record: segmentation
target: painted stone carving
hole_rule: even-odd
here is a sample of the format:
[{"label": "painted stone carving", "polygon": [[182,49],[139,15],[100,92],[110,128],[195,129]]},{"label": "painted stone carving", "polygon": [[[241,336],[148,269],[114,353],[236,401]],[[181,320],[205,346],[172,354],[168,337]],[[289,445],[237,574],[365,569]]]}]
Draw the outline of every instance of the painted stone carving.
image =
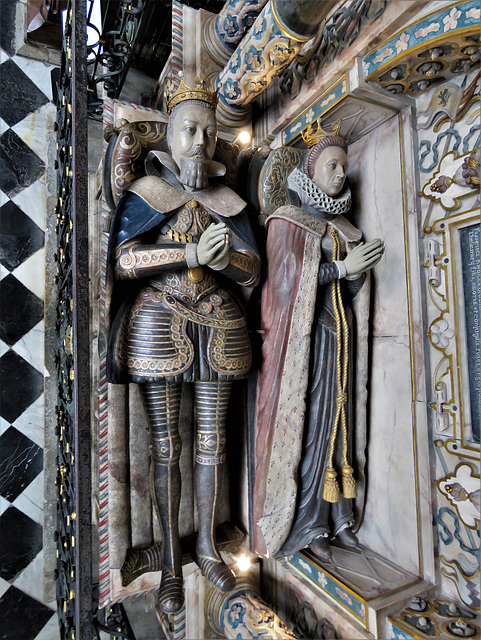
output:
[{"label": "painted stone carving", "polygon": [[158,602],[165,613],[178,611],[183,604],[182,561],[178,525],[181,480],[179,461],[182,445],[179,430],[179,411],[183,383],[193,383],[197,422],[195,433],[195,496],[199,522],[196,552],[196,560],[203,574],[221,591],[230,591],[235,585],[235,575],[221,560],[214,534],[226,440],[225,421],[232,381],[248,376],[251,354],[244,315],[228,288],[230,279],[242,286],[252,286],[258,279],[259,259],[244,207],[246,203],[230,189],[220,184],[209,186],[209,178],[225,173],[225,166],[212,160],[216,146],[217,128],[215,116],[216,98],[199,80],[194,88],[183,83],[168,98],[169,119],[167,141],[171,155],[163,151],[151,151],[146,162],[147,175],[131,183],[117,208],[110,235],[109,257],[117,282],[112,297],[108,363],[108,378],[113,383],[139,383],[150,430],[150,449],[153,478],[151,485],[162,529],[162,575]]},{"label": "painted stone carving", "polygon": [[[308,546],[323,560],[330,559],[329,538],[335,536],[346,546],[357,547],[358,541],[351,528],[355,520],[352,502],[357,493],[362,503],[362,474],[364,465],[367,364],[367,326],[369,311],[369,270],[381,259],[384,249],[383,241],[361,242],[361,232],[344,217],[351,207],[350,189],[345,184],[347,165],[347,142],[339,135],[339,122],[336,134],[329,134],[310,125],[305,136],[309,149],[287,175],[284,205],[276,208],[267,219],[268,236],[267,247],[268,273],[262,296],[263,363],[258,382],[256,416],[256,475],[254,507],[256,550],[265,555],[286,556]],[[361,482],[357,492],[353,473],[353,466]],[[284,156],[290,152],[298,158],[299,150],[283,149]],[[269,184],[267,176],[261,176],[262,184]],[[354,335],[353,308],[356,316],[356,331]],[[342,483],[337,481],[337,473],[342,474]]]}]

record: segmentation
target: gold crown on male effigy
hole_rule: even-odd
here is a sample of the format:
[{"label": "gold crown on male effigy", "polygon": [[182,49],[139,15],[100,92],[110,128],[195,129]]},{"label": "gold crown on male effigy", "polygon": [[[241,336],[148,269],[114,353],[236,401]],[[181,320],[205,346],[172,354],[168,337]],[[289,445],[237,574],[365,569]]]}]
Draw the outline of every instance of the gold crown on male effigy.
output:
[{"label": "gold crown on male effigy", "polygon": [[[311,124],[301,132],[301,136],[309,149],[317,144],[322,140],[328,136],[334,135],[342,137],[340,133],[342,124],[342,119],[339,118],[336,122],[331,124],[332,133],[324,130],[321,126],[320,121],[318,120]],[[316,130],[314,127],[316,124]]]},{"label": "gold crown on male effigy", "polygon": [[170,114],[173,108],[178,104],[186,100],[196,100],[206,103],[215,109],[218,102],[217,91],[212,92],[208,90],[204,77],[195,76],[195,86],[191,87],[186,84],[182,77],[178,86],[174,91],[174,83],[171,78],[166,84],[165,97],[166,95],[167,112]]}]

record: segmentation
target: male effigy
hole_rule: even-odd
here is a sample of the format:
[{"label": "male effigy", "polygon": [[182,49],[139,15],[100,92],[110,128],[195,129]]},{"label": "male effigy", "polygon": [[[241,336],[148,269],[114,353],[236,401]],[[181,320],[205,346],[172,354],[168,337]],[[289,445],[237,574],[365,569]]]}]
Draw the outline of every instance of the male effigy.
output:
[{"label": "male effigy", "polygon": [[[355,520],[352,502],[357,493],[353,465],[360,476],[364,459],[369,299],[368,271],[381,259],[384,248],[382,240],[361,243],[361,232],[344,217],[351,207],[350,189],[345,183],[347,167],[347,142],[339,133],[340,122],[332,134],[311,126],[304,137],[309,149],[304,155],[297,150],[279,149],[274,152],[269,169],[276,182],[291,157],[301,158],[287,175],[285,204],[277,208],[267,219],[267,278],[262,291],[261,322],[263,333],[263,362],[257,386],[254,513],[256,551],[273,556],[288,556],[307,546],[322,560],[331,559],[330,539],[336,537],[345,547],[358,547],[358,541],[352,529]],[[352,317],[351,300],[357,308],[357,318]]]},{"label": "male effigy", "polygon": [[159,151],[150,151],[146,163],[147,175],[132,183],[117,208],[109,239],[109,258],[117,283],[113,290],[108,362],[108,376],[111,383],[139,383],[150,430],[150,450],[153,469],[153,492],[162,530],[162,575],[158,602],[165,612],[176,612],[183,604],[182,561],[178,527],[181,481],[179,462],[182,447],[178,421],[183,383],[193,383],[196,418],[195,497],[199,523],[196,547],[196,560],[203,574],[220,590],[229,592],[235,585],[235,575],[220,558],[215,539],[215,521],[221,481],[221,467],[225,459],[226,415],[232,381],[246,377],[250,369],[251,353],[244,314],[229,290],[231,281],[247,287],[256,284],[259,272],[259,259],[242,198],[220,183],[209,186],[209,178],[223,175],[226,167],[212,160],[217,140],[216,95],[208,91],[202,80],[196,78],[196,86],[190,87],[183,82],[168,97],[167,107],[170,115],[167,131],[167,142],[172,155]]}]

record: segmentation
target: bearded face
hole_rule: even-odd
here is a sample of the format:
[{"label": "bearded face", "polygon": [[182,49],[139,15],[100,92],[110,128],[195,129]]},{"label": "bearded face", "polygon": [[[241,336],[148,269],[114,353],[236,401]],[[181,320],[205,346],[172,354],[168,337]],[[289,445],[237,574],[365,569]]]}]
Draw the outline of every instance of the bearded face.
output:
[{"label": "bearded face", "polygon": [[208,187],[208,167],[214,155],[217,138],[217,125],[214,111],[200,102],[187,102],[184,104],[180,104],[173,114],[174,121],[168,137],[168,141],[172,156],[180,172],[180,183],[191,188],[202,189]]}]

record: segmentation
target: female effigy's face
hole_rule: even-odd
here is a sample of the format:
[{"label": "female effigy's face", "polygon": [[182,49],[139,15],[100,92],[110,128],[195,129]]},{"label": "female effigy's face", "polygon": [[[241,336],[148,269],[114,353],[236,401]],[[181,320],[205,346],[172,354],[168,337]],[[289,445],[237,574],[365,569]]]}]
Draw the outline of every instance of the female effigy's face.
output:
[{"label": "female effigy's face", "polygon": [[340,193],[344,185],[348,165],[347,156],[343,149],[337,146],[332,146],[323,150],[316,162],[313,181],[323,192],[329,196],[334,197]]}]

